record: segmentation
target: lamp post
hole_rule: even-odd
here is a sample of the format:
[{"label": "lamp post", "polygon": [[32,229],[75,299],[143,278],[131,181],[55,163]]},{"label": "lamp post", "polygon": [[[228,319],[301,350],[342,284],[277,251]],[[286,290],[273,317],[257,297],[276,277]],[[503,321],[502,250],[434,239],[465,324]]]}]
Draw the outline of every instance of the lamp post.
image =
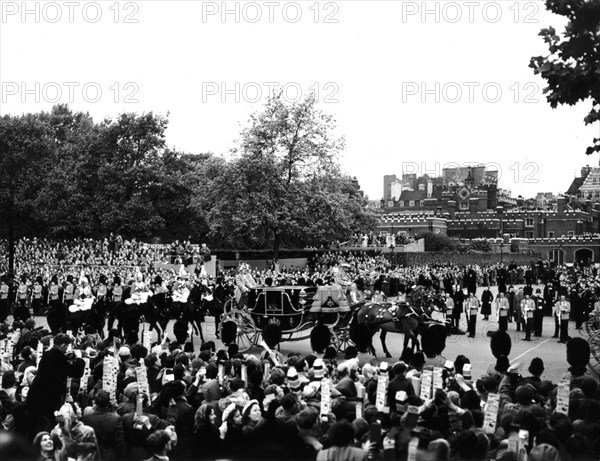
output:
[{"label": "lamp post", "polygon": [[501,206],[496,206],[496,211],[500,218],[500,236],[501,240],[500,244],[501,254],[501,258],[500,263],[503,264],[503,248],[504,244],[503,231],[503,216],[504,208]]}]

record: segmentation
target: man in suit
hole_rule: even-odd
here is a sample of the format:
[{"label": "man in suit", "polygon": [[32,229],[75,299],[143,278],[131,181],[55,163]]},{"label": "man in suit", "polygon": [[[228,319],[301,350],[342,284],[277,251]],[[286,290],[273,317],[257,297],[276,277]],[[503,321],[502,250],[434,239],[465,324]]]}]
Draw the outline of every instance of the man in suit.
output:
[{"label": "man in suit", "polygon": [[523,330],[525,329],[524,320],[522,316],[522,301],[526,298],[524,293],[523,288],[519,288],[518,292],[515,296],[514,309],[514,313],[516,324],[516,331],[521,331],[521,326],[523,326]]},{"label": "man in suit", "polygon": [[102,389],[97,391],[95,398],[95,410],[91,413],[84,415],[82,419],[83,423],[93,428],[97,439],[101,460],[115,460],[124,459],[126,455],[126,449],[122,422],[122,418],[115,412],[109,410],[110,402],[110,397],[108,392]]},{"label": "man in suit", "polygon": [[165,430],[158,430],[150,435],[146,440],[146,445],[148,449],[152,454],[152,457],[144,461],[162,461],[169,460],[168,455],[172,448],[172,440],[170,434]]}]

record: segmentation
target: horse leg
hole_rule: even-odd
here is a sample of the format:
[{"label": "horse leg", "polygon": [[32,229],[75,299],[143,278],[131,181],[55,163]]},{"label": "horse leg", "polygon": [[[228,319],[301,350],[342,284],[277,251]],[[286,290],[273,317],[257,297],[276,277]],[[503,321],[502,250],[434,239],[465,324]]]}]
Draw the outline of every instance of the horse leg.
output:
[{"label": "horse leg", "polygon": [[382,328],[380,334],[380,338],[384,354],[385,354],[386,358],[392,358],[392,356],[387,349],[385,340],[387,335],[387,330],[386,330]]},{"label": "horse leg", "polygon": [[194,322],[197,326],[196,331],[200,333],[199,334],[202,344],[205,342],[205,341],[202,330],[201,324],[202,323],[197,320]]}]

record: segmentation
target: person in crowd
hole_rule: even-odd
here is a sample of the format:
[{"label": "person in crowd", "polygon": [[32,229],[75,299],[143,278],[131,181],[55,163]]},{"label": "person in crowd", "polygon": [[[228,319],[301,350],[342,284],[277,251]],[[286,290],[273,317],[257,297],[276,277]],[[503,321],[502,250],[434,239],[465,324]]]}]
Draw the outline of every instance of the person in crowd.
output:
[{"label": "person in crowd", "polygon": [[508,331],[508,320],[509,316],[510,306],[508,301],[504,295],[501,291],[496,299],[496,314],[498,319],[499,325],[499,331]]},{"label": "person in crowd", "polygon": [[58,458],[55,455],[55,450],[54,441],[50,433],[44,431],[38,433],[35,437],[33,441],[33,445],[35,449],[39,454],[38,461],[57,461]]},{"label": "person in crowd", "polygon": [[465,314],[468,320],[468,333],[470,338],[474,338],[476,333],[476,328],[477,314],[479,310],[480,303],[478,298],[476,298],[474,292],[470,292],[468,298],[466,299],[464,304]]},{"label": "person in crowd", "polygon": [[94,399],[95,405],[93,410],[83,416],[82,421],[84,424],[94,429],[97,439],[101,459],[124,459],[126,454],[126,449],[123,430],[122,418],[117,413],[110,410],[110,396],[108,392],[102,389],[97,391]]},{"label": "person in crowd", "polygon": [[[568,336],[568,330],[569,318],[571,310],[571,303],[566,300],[566,296],[563,294],[555,305],[554,312],[555,323],[558,323],[560,326],[560,337],[559,342],[566,343]],[[555,337],[557,336],[557,332],[555,328]]]}]

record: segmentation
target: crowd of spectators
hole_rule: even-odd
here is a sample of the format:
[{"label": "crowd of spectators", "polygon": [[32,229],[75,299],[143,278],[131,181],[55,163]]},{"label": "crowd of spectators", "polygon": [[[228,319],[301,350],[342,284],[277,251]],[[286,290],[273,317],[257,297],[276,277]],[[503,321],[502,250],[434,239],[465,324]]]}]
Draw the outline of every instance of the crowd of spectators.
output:
[{"label": "crowd of spectators", "polygon": [[[422,337],[423,352],[407,351],[398,361],[389,363],[358,355],[353,345],[342,354],[333,348],[307,355],[292,353],[285,357],[271,349],[242,355],[235,344],[176,342],[169,333],[161,343],[149,343],[134,332],[121,337],[116,329],[109,331],[104,340],[91,326],[76,338],[61,333],[53,335],[30,319],[25,322],[0,323],[1,384],[0,397],[0,459],[124,459],[133,460],[241,459],[394,460],[455,460],[523,459],[518,450],[525,450],[531,460],[591,460],[600,458],[600,396],[597,378],[586,369],[590,356],[590,345],[580,337],[568,342],[563,383],[545,381],[543,359],[535,357],[522,377],[508,361],[510,337],[499,332],[491,351],[489,372],[477,378],[471,376],[468,356],[458,355],[451,363],[443,355],[443,342]],[[470,289],[485,284],[532,283],[554,280],[572,285],[585,275],[590,282],[598,276],[592,269],[552,268],[543,263],[528,266],[504,265],[458,267],[454,265],[396,267],[386,257],[347,252],[326,252],[313,259],[308,268],[278,267],[252,271],[260,285],[271,276],[284,285],[320,278],[324,284],[342,259],[350,265],[353,275],[375,285],[396,279],[395,286],[419,284],[444,291],[447,285],[460,285]],[[19,269],[52,267],[57,260],[77,266],[100,260],[105,252],[119,254],[119,270],[125,271],[140,255],[154,261],[169,261],[185,244],[157,252],[134,241],[113,246],[83,240],[61,244],[19,242]],[[427,373],[442,368],[442,381],[436,380],[428,392],[421,385]],[[95,277],[105,270],[115,273],[115,266],[89,265],[86,270]],[[107,357],[117,357],[116,369],[107,369]],[[559,394],[566,385],[568,407]],[[225,275],[232,282],[235,273]],[[117,380],[105,380],[111,373]]]},{"label": "crowd of spectators", "polygon": [[[600,397],[598,383],[584,368],[590,353],[589,345],[579,337],[568,342],[564,379],[567,386],[568,408],[561,398],[558,384],[545,380],[543,359],[533,358],[524,374],[520,376],[503,353],[510,349],[510,337],[502,332],[493,342],[488,373],[476,378],[470,375],[470,358],[461,354],[450,363],[435,344],[423,338],[423,352],[408,352],[397,362],[360,361],[353,346],[343,356],[330,347],[321,354],[282,354],[268,349],[261,354],[240,354],[235,345],[217,349],[211,340],[199,348],[169,340],[143,347],[134,334],[120,339],[114,330],[104,341],[91,331],[74,339],[64,334],[53,336],[30,320],[27,324],[1,324],[0,337],[14,340],[13,353],[3,354],[0,399],[0,458],[27,460],[107,459],[156,460],[226,459],[387,460],[520,460],[519,449],[528,453],[531,460],[591,460],[600,457]],[[117,357],[116,388],[106,386],[106,357]],[[427,373],[436,368],[444,372],[428,391],[422,384]]]}]

